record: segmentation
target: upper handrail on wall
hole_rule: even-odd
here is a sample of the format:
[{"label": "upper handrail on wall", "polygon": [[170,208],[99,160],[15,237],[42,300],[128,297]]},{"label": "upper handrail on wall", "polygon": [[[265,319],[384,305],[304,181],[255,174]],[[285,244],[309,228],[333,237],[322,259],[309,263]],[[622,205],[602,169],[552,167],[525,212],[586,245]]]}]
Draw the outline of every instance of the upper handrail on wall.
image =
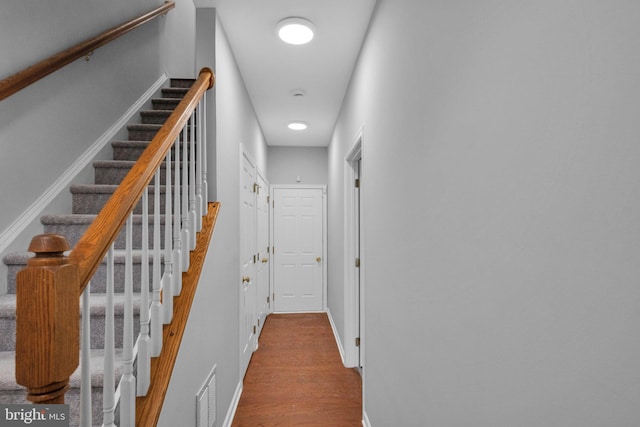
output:
[{"label": "upper handrail on wall", "polygon": [[82,57],[89,55],[95,50],[138,27],[150,21],[158,16],[163,15],[175,7],[175,1],[166,1],[164,5],[138,17],[117,26],[54,55],[20,71],[0,81],[0,101],[10,96],[70,63]]}]

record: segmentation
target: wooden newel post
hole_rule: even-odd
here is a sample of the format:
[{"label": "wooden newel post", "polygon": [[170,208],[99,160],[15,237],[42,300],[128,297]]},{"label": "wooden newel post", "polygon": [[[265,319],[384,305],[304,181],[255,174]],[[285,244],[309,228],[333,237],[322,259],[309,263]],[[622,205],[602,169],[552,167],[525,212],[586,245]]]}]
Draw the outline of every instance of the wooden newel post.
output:
[{"label": "wooden newel post", "polygon": [[16,382],[28,388],[27,399],[33,403],[44,404],[64,404],[64,395],[69,386],[69,378],[79,365],[79,334],[80,326],[79,289],[77,267],[70,264],[64,253],[70,246],[63,236],[49,234],[34,236],[28,251],[34,252],[36,256],[29,260],[26,268],[17,274],[16,319]]}]

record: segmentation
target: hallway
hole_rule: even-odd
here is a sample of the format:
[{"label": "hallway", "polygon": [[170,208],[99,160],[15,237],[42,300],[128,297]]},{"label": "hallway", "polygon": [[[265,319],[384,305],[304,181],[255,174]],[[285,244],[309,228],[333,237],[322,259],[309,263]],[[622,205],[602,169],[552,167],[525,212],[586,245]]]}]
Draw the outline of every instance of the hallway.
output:
[{"label": "hallway", "polygon": [[273,314],[268,317],[259,341],[259,349],[254,353],[244,380],[243,392],[233,422],[233,427],[253,426],[360,426],[362,417],[361,386],[361,377],[355,369],[346,369],[342,364],[327,315],[323,313],[307,314]]}]

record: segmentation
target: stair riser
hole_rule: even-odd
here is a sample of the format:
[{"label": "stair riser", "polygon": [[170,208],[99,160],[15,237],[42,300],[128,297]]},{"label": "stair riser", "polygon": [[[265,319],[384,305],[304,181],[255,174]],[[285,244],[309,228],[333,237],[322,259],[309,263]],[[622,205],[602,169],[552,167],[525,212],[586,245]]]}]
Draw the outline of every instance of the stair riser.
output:
[{"label": "stair riser", "polygon": [[174,99],[153,99],[152,101],[152,105],[154,110],[175,110],[175,109],[179,103],[180,100]]},{"label": "stair riser", "polygon": [[[124,178],[129,172],[131,168],[104,166],[94,166],[94,180],[96,185],[111,184],[120,184]],[[166,167],[161,167],[160,172],[160,181],[162,185],[166,182]],[[155,177],[151,179],[150,185],[155,185]],[[172,174],[175,173],[172,167]]]},{"label": "stair riser", "polygon": [[190,88],[193,84],[195,81],[195,79],[190,79],[172,78],[171,81],[171,87],[178,88]]},{"label": "stair riser", "polygon": [[[0,351],[15,351],[15,318],[0,318],[0,330],[3,338],[0,342]],[[104,314],[92,314],[91,319],[91,349],[100,349],[104,348]],[[114,340],[116,348],[122,348],[123,336],[123,329],[124,321],[123,314],[116,311],[114,318]],[[140,329],[139,320],[139,313],[134,313],[134,337],[137,337]]]},{"label": "stair riser", "polygon": [[171,88],[166,88],[162,89],[162,97],[165,98],[175,98],[182,99],[186,94],[189,90],[185,88],[177,88],[173,87]]},{"label": "stair riser", "polygon": [[141,123],[146,124],[163,124],[170,115],[171,111],[166,110],[164,111],[141,112]]},{"label": "stair riser", "polygon": [[[100,349],[104,348],[104,326],[105,320],[104,315],[91,315],[91,349]],[[124,316],[116,313],[114,316],[114,342],[115,348],[123,348],[123,338]],[[134,341],[140,332],[140,326],[139,313],[134,313],[133,322],[134,329],[133,333]]]},{"label": "stair riser", "polygon": [[[102,185],[119,184],[129,172],[131,168],[112,166],[102,164],[98,166],[94,165],[94,176],[95,184]],[[160,181],[161,185],[165,185],[166,181],[166,167],[162,166],[160,170]],[[175,166],[172,164],[172,182],[175,178]],[[150,185],[155,185],[155,177],[151,180]]]},{"label": "stair riser", "polygon": [[156,134],[158,130],[129,130],[128,132],[129,140],[147,141],[151,141]]},{"label": "stair riser", "polygon": [[[118,160],[135,161],[141,156],[147,145],[143,146],[130,147],[114,146],[113,149],[113,160]],[[180,144],[179,153],[179,157],[181,161],[183,158],[183,151],[182,144]],[[175,160],[175,149],[171,149],[172,154],[171,156],[172,160]],[[188,146],[188,156],[190,156],[190,146]]]},{"label": "stair riser", "polygon": [[[104,293],[106,290],[106,264],[104,261],[98,268],[91,280],[91,293]],[[114,293],[123,293],[125,280],[125,265],[123,259],[119,259],[114,265]],[[8,294],[15,294],[16,290],[16,276],[17,272],[25,268],[27,264],[21,265],[14,264],[9,266],[7,275],[8,279]],[[140,291],[141,275],[141,267],[140,260],[134,257],[133,264],[133,289],[136,294]],[[153,262],[149,261],[149,290],[152,291],[153,269]],[[162,275],[164,271],[163,260],[163,256],[161,256],[161,262],[160,274]]]},{"label": "stair riser", "polygon": [[[44,233],[51,233],[65,236],[73,248],[88,228],[90,224],[44,224]],[[134,223],[132,226],[132,239],[133,249],[141,249],[142,245],[142,223]],[[126,249],[126,233],[124,228],[119,234],[115,242],[115,249]],[[154,229],[153,224],[149,224],[148,229],[148,235],[149,247],[153,246],[153,237]],[[160,228],[161,242],[164,242],[164,224],[162,221]]]},{"label": "stair riser", "polygon": [[[150,141],[154,138],[158,131],[159,130],[128,129],[129,140],[138,141]],[[187,132],[187,140],[190,140],[191,131],[190,128]],[[179,138],[181,142],[184,138],[184,134],[185,133],[181,132]]]},{"label": "stair riser", "polygon": [[[75,193],[72,196],[73,214],[98,214],[112,194],[113,193]],[[165,193],[160,193],[160,200],[161,214],[164,214],[165,208]],[[154,207],[153,192],[149,196],[149,212],[150,214],[154,213]],[[142,214],[142,209],[141,204],[139,201],[134,210],[134,214]]]}]

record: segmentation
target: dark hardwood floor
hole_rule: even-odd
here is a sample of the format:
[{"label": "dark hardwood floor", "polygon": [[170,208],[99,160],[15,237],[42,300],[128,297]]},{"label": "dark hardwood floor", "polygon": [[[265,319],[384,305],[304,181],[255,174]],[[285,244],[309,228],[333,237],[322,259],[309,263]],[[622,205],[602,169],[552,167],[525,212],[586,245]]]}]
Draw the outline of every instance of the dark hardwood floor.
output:
[{"label": "dark hardwood floor", "polygon": [[236,427],[253,426],[362,426],[361,375],[354,369],[344,368],[327,315],[322,313],[307,314],[272,314],[267,318],[259,342],[259,348],[253,355],[244,380],[243,391],[232,426]]}]

